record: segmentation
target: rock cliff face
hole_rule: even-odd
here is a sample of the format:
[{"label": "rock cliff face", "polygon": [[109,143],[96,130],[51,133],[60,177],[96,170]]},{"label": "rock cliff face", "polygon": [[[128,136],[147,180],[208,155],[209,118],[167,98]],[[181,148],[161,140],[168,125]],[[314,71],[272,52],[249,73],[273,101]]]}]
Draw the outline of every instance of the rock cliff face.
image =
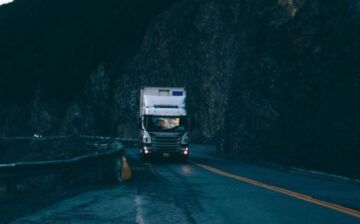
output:
[{"label": "rock cliff face", "polygon": [[[78,133],[129,136],[136,136],[139,87],[144,86],[185,86],[189,94],[188,100],[189,112],[195,125],[192,135],[194,141],[215,143],[223,150],[240,158],[256,161],[267,161],[352,174],[360,171],[356,158],[360,158],[360,117],[360,42],[360,3],[356,0],[313,1],[299,0],[180,0],[151,20],[140,45],[123,46],[116,53],[112,52],[112,59],[99,63],[78,95],[70,103],[54,106],[50,103],[34,99],[28,108],[12,106],[0,110],[3,119],[14,111],[24,117],[31,116],[33,122],[26,126],[30,130],[35,127],[49,133],[57,132],[74,134]],[[8,121],[3,127],[9,126],[12,121]],[[6,134],[6,128],[2,128],[2,132]]]},{"label": "rock cliff face", "polygon": [[[232,154],[251,160],[270,161],[317,168],[329,169],[333,168],[359,170],[355,160],[359,157],[359,114],[360,46],[359,42],[360,18],[359,10],[360,4],[356,1],[293,1],[289,0],[277,1],[231,1],[202,0],[198,1],[182,1],[160,15],[151,23],[140,51],[116,85],[116,93],[114,99],[114,117],[119,116],[119,120],[135,121],[137,109],[137,90],[142,85],[184,85],[189,91],[189,109],[197,125],[192,135],[195,140],[213,142]],[[123,105],[123,99],[131,103]],[[126,122],[123,129],[130,128]]]}]

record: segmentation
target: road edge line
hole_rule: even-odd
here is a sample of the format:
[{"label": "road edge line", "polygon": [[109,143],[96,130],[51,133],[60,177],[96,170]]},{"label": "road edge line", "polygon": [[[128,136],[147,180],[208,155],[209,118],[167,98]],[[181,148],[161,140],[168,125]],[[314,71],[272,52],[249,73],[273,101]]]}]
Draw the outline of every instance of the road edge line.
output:
[{"label": "road edge line", "polygon": [[360,211],[333,203],[325,201],[320,200],[307,195],[276,186],[270,185],[248,178],[229,173],[213,167],[190,160],[187,161],[192,164],[207,170],[214,173],[227,177],[244,182],[249,184],[269,190],[289,196],[295,198],[314,204],[334,210],[360,219]]}]

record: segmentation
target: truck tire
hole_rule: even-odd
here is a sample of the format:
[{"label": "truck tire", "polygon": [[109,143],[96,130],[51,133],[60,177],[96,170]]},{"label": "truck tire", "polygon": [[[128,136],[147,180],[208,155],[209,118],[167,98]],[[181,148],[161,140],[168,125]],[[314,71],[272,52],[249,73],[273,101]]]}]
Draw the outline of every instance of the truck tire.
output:
[{"label": "truck tire", "polygon": [[147,158],[149,157],[142,153],[139,154],[140,159],[144,162],[148,162],[149,159]]},{"label": "truck tire", "polygon": [[187,163],[188,157],[184,157],[180,159],[180,162],[183,163]]}]

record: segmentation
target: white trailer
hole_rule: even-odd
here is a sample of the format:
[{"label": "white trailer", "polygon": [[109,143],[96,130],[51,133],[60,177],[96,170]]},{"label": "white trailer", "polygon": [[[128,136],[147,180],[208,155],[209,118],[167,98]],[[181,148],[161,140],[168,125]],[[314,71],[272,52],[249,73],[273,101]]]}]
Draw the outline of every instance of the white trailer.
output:
[{"label": "white trailer", "polygon": [[188,130],[186,104],[186,92],[185,88],[173,87],[143,87],[140,92],[140,117],[139,121],[140,147],[140,157],[146,159],[156,157],[176,157],[184,160],[189,156],[188,137]]}]

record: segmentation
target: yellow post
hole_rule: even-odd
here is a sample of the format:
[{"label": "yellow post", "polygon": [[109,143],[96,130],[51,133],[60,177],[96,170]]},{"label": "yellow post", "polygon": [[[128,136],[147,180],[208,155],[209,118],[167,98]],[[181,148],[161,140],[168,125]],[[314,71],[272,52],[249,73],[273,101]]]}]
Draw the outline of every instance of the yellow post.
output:
[{"label": "yellow post", "polygon": [[126,158],[125,156],[122,156],[122,180],[125,181],[130,179],[132,175],[131,171]]}]

